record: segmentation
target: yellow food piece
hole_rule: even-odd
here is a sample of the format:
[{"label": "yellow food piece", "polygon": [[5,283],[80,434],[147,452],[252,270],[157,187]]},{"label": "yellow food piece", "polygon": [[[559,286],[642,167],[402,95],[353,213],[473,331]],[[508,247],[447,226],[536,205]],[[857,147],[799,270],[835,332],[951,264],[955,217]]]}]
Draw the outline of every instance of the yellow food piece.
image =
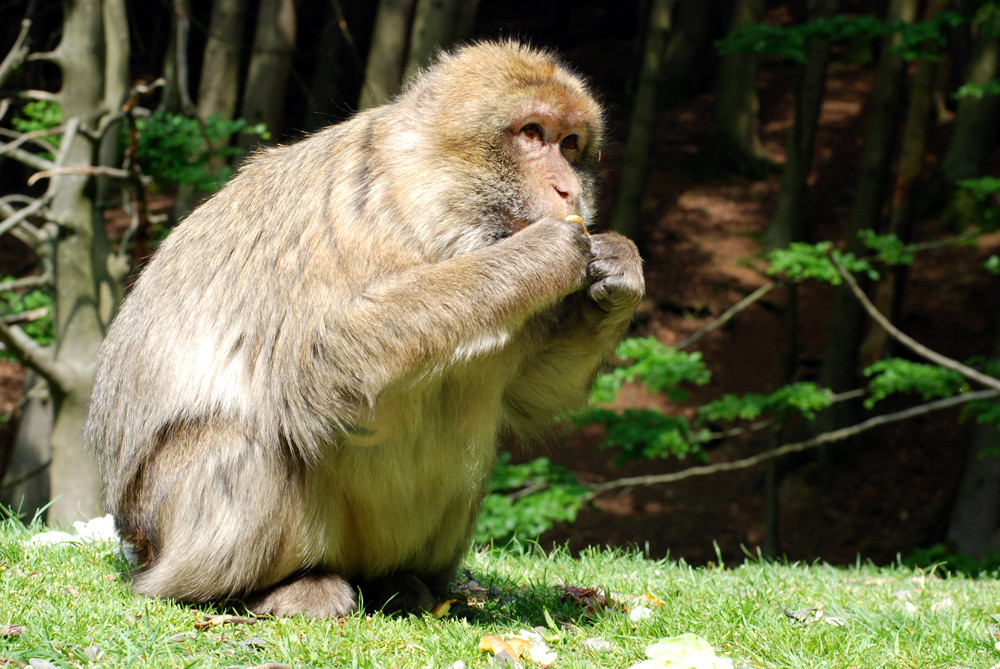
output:
[{"label": "yellow food piece", "polygon": [[576,222],[583,226],[585,234],[588,236],[590,236],[588,231],[587,231],[585,223],[582,217],[575,215],[569,215],[563,220]]}]

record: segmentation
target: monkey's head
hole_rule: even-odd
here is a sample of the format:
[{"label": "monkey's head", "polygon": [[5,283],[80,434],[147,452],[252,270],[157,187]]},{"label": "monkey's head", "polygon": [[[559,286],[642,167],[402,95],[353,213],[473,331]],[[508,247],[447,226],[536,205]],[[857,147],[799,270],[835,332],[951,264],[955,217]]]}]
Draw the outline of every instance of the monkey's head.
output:
[{"label": "monkey's head", "polygon": [[468,212],[497,240],[543,218],[579,215],[588,224],[595,213],[592,169],[597,161],[604,130],[601,109],[581,78],[570,72],[550,53],[509,41],[476,44],[442,56],[408,88],[401,99],[417,116],[417,122],[433,120],[417,133],[429,142],[423,148],[433,154],[446,173],[453,175],[449,187],[463,189],[461,201],[468,204]]}]

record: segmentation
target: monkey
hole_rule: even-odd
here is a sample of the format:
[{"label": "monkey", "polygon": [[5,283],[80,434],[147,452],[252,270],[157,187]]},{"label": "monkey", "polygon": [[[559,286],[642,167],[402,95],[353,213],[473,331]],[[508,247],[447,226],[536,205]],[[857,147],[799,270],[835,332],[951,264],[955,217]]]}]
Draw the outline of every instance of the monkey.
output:
[{"label": "monkey", "polygon": [[106,509],[139,562],[130,587],[139,594],[193,603],[238,601],[256,614],[338,617],[374,603],[419,611],[445,592],[468,546],[496,459],[498,439],[506,432],[532,440],[559,416],[585,403],[594,378],[626,332],[645,288],[641,260],[634,243],[615,233],[588,234],[595,215],[595,169],[604,135],[603,111],[586,83],[549,51],[514,41],[479,42],[442,54],[392,101],[288,144],[262,150],[246,160],[232,180],[175,227],[155,252],[117,312],[101,347],[84,439],[98,461]]}]

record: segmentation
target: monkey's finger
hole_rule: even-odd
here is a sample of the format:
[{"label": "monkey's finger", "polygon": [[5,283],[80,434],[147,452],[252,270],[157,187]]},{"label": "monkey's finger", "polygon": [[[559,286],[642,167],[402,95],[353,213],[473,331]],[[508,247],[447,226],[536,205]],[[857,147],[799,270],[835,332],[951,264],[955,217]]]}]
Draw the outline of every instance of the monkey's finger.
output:
[{"label": "monkey's finger", "polygon": [[577,215],[569,215],[563,220],[569,221],[576,222],[580,224],[583,228],[585,235],[590,236],[590,234],[587,230],[586,225],[583,218]]}]

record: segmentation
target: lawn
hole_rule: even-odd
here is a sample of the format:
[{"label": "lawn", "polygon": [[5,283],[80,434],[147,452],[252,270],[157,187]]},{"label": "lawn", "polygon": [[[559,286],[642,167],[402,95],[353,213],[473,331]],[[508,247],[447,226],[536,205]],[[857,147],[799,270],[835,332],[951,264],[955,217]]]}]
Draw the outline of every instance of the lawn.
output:
[{"label": "lawn", "polygon": [[[950,576],[929,570],[859,564],[848,569],[818,564],[779,564],[750,560],[735,568],[689,566],[682,561],[645,559],[641,554],[595,550],[576,557],[561,551],[547,554],[529,545],[471,551],[455,585],[451,604],[428,614],[394,617],[363,612],[341,620],[254,619],[240,612],[201,608],[132,596],[128,588],[127,567],[113,541],[38,546],[27,541],[39,530],[8,521],[0,526],[0,666],[36,667],[251,667],[276,663],[293,666],[386,667],[483,667],[501,664],[510,649],[517,655],[518,641],[509,638],[524,629],[540,663],[521,656],[521,666],[584,667],[654,667],[933,667],[1000,667],[1000,583],[993,577]],[[669,663],[681,642],[706,643],[706,650],[686,664]],[[657,647],[659,640],[693,634]]]}]

